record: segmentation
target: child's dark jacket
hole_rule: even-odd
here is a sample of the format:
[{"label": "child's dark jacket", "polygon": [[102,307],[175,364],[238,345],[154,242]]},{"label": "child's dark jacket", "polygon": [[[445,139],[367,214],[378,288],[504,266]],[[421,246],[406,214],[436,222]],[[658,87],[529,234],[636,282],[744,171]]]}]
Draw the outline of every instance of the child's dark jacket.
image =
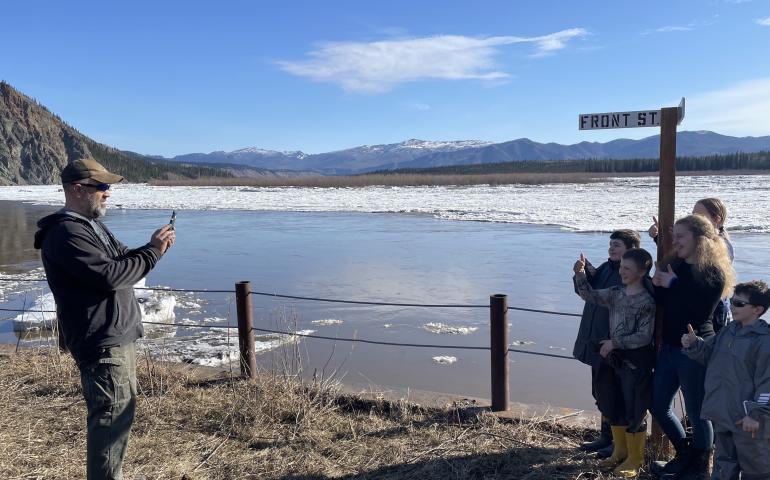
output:
[{"label": "child's dark jacket", "polygon": [[[574,344],[573,353],[574,358],[587,365],[597,365],[601,360],[597,347],[598,342],[609,338],[609,310],[604,306],[586,302],[584,307],[577,336]],[[622,284],[618,271],[619,267],[619,262],[608,261],[599,266],[593,275],[588,274],[588,281],[593,289],[603,289]],[[576,284],[574,292],[578,293]]]}]

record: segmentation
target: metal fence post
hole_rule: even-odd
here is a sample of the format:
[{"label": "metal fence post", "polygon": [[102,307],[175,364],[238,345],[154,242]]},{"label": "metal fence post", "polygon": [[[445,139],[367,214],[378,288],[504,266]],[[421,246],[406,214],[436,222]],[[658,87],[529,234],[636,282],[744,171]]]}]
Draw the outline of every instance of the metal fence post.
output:
[{"label": "metal fence post", "polygon": [[255,342],[253,332],[251,290],[249,281],[242,281],[235,284],[236,294],[236,301],[240,358],[240,367],[242,375],[252,379],[256,378],[256,369]]},{"label": "metal fence post", "polygon": [[507,296],[503,294],[490,295],[490,336],[491,358],[491,385],[492,411],[507,411],[509,407],[509,375],[508,352],[508,333]]}]

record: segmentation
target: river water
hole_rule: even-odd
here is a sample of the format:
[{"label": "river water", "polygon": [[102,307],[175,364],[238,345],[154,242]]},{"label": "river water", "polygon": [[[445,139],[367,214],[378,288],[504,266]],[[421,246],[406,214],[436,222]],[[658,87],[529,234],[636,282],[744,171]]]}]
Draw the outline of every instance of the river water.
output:
[{"label": "river water", "polygon": [[[577,313],[583,308],[571,285],[571,266],[581,251],[597,265],[606,258],[607,233],[594,231],[595,217],[604,218],[604,230],[621,227],[643,228],[654,207],[641,202],[640,198],[657,198],[648,179],[625,180],[595,185],[520,187],[497,187],[497,196],[486,191],[494,187],[418,189],[231,189],[160,189],[144,186],[120,186],[113,194],[106,222],[123,242],[134,247],[145,243],[153,230],[167,221],[172,207],[178,209],[177,242],[147,279],[147,285],[232,290],[235,281],[250,280],[254,291],[336,299],[408,303],[488,305],[490,294],[506,293],[512,306]],[[254,296],[255,326],[268,329],[314,332],[325,336],[411,343],[487,346],[489,342],[487,308],[438,309],[335,304]],[[299,346],[307,371],[335,371],[346,383],[380,389],[411,388],[489,397],[489,355],[486,351],[408,348],[322,340],[302,340]],[[678,194],[681,202],[717,193],[729,199],[739,279],[768,278],[770,251],[766,177],[725,177],[721,180],[694,178]],[[0,204],[0,271],[10,276],[25,272],[31,277],[41,276],[38,254],[30,247],[36,218],[55,209],[61,195],[55,187],[0,187]],[[522,403],[591,408],[588,368],[575,361],[514,353],[510,357],[511,399]],[[579,318],[512,311],[510,337],[517,349],[570,356]],[[212,325],[235,324],[233,293],[176,294],[176,321]],[[236,340],[222,332],[201,334],[179,327],[171,337],[144,342],[153,350],[168,349],[172,358],[212,354]],[[46,292],[45,284],[0,282],[0,307],[30,306]],[[259,361],[265,365],[282,361],[276,337],[258,337],[264,348]],[[613,217],[594,203],[610,190],[635,208],[621,206]],[[11,314],[0,317],[0,341],[15,342]],[[487,202],[488,221],[475,221],[485,205],[472,204],[468,197]],[[323,206],[344,201],[348,209]],[[654,246],[644,234],[643,247],[653,250]],[[565,222],[552,221],[560,208]]]}]

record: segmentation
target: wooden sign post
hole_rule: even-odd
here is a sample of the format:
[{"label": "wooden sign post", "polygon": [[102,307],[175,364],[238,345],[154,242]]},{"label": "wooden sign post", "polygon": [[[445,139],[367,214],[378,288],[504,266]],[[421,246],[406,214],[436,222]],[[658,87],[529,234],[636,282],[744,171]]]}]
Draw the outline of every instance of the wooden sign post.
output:
[{"label": "wooden sign post", "polygon": [[[657,110],[584,114],[579,115],[579,130],[649,127],[660,126],[659,200],[658,214],[659,230],[657,240],[657,260],[661,266],[672,250],[672,241],[670,232],[674,222],[675,208],[676,160],[676,131],[685,114],[685,100],[683,97],[678,107],[664,108]],[[662,432],[658,424],[653,420],[652,426],[651,447],[656,458],[662,458],[670,453],[670,444],[664,441]],[[662,331],[663,309],[659,302],[656,311],[655,338],[658,349],[662,340]]]}]

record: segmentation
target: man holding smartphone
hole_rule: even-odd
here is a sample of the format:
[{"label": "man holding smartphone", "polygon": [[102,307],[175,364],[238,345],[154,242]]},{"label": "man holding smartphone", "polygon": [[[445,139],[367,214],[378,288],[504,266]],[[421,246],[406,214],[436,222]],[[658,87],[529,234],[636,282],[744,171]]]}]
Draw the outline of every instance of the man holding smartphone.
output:
[{"label": "man holding smartphone", "polygon": [[65,203],[64,208],[40,220],[35,237],[35,248],[40,249],[48,283],[56,301],[58,322],[66,345],[80,369],[83,392],[87,408],[87,479],[122,479],[122,465],[135,412],[137,390],[135,341],[143,335],[139,305],[134,295],[133,285],[148,274],[175,240],[175,231],[167,225],[155,231],[147,244],[132,250],[120,242],[99,219],[106,214],[111,185],[122,181],[123,177],[109,172],[92,158],[81,158],[68,163],[61,172]]}]

